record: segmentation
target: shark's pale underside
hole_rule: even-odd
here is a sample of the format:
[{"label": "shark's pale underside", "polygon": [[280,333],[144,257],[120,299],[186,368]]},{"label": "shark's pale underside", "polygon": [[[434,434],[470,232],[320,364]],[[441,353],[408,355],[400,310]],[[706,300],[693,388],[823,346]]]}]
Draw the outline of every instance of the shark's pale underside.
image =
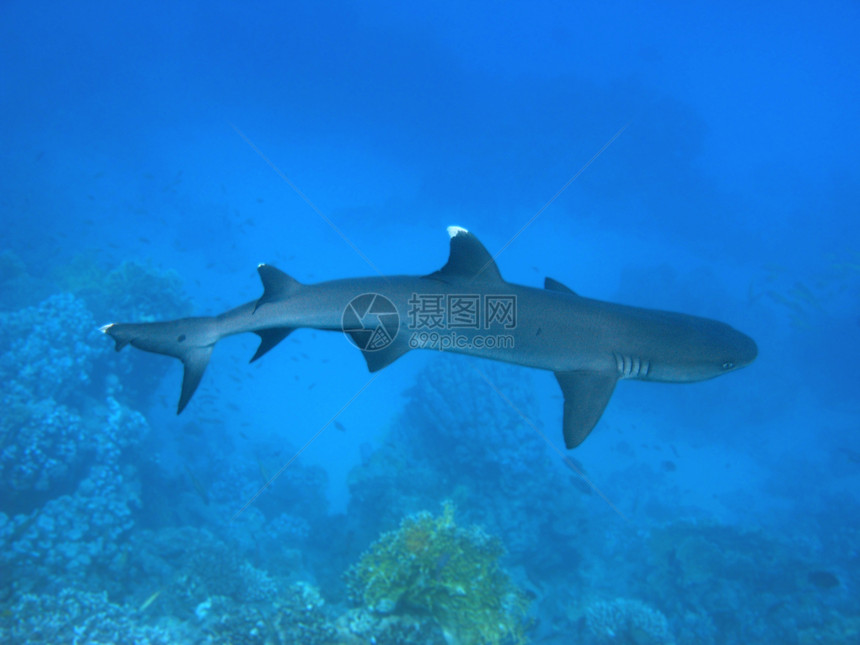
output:
[{"label": "shark's pale underside", "polygon": [[[114,339],[117,351],[130,344],[142,350],[177,357],[185,364],[178,413],[184,409],[200,382],[215,343],[226,336],[253,331],[262,339],[252,361],[264,355],[297,328],[346,331],[361,349],[371,372],[380,370],[413,348],[441,348],[440,339],[447,339],[445,350],[554,372],[564,395],[563,433],[567,448],[578,446],[595,427],[620,378],[664,382],[691,382],[705,380],[751,364],[758,352],[754,340],[721,322],[683,314],[632,307],[582,297],[552,278],[546,278],[544,290],[505,282],[490,254],[473,234],[459,227],[450,227],[450,256],[443,268],[426,276],[392,276],[343,279],[304,285],[268,264],[257,267],[265,291],[260,298],[213,317],[195,317],[163,322],[108,324],[101,329]],[[501,307],[506,315],[489,326],[492,305]],[[414,316],[417,305],[429,305],[437,316]]]}]

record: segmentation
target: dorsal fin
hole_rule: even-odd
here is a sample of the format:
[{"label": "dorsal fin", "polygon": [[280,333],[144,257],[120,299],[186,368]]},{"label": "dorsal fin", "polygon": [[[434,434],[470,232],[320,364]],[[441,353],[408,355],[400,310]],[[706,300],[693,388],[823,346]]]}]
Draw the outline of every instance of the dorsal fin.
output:
[{"label": "dorsal fin", "polygon": [[460,227],[450,226],[447,230],[450,237],[450,250],[448,262],[439,270],[424,277],[439,280],[450,283],[457,282],[504,282],[493,258],[477,238],[467,230]]},{"label": "dorsal fin", "polygon": [[546,276],[545,281],[545,288],[549,290],[553,290],[578,296],[573,290],[554,279]]},{"label": "dorsal fin", "polygon": [[303,285],[287,274],[272,266],[264,264],[260,264],[257,269],[263,284],[264,292],[255,304],[254,311],[264,304],[280,299],[282,299],[296,292]]}]

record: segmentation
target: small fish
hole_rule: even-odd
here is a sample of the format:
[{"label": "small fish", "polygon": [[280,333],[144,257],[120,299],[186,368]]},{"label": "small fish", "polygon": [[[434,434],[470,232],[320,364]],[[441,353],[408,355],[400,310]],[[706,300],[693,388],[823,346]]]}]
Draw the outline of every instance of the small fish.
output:
[{"label": "small fish", "polygon": [[141,605],[138,610],[138,611],[142,612],[155,602],[155,600],[159,597],[162,592],[162,589],[159,589],[148,597]]},{"label": "small fish", "polygon": [[856,464],[860,464],[860,453],[850,449],[844,448],[841,451],[844,456],[851,462]]},{"label": "small fish", "polygon": [[38,508],[32,516],[27,518],[18,526],[13,530],[8,543],[13,543],[25,535],[30,528],[34,525],[40,514],[40,510]]},{"label": "small fish", "polygon": [[342,423],[341,423],[337,420],[335,420],[333,424],[335,428],[336,429],[342,432],[345,432],[346,430]]},{"label": "small fish", "polygon": [[672,461],[668,460],[664,460],[661,464],[662,469],[666,472],[673,472],[677,470],[676,464]]},{"label": "small fish", "polygon": [[823,589],[831,589],[839,586],[841,581],[832,573],[825,571],[812,571],[808,573],[808,580],[817,587]]},{"label": "small fish", "polygon": [[191,480],[193,486],[198,495],[199,495],[206,506],[210,505],[209,504],[209,500],[207,492],[205,488],[202,484],[194,475],[186,464],[185,469]]},{"label": "small fish", "polygon": [[795,312],[802,315],[805,313],[804,307],[799,303],[773,290],[769,290],[765,294],[778,304],[782,305]]},{"label": "small fish", "polygon": [[562,463],[569,469],[578,475],[585,474],[585,469],[581,462],[572,457],[568,456],[564,456],[562,459]]},{"label": "small fish", "polygon": [[570,479],[571,482],[578,491],[584,494],[588,495],[592,495],[593,491],[591,487],[581,477],[577,476],[571,476]]},{"label": "small fish", "polygon": [[795,298],[814,306],[820,306],[819,301],[815,294],[805,285],[801,282],[795,282],[794,286],[789,293]]},{"label": "small fish", "polygon": [[265,467],[259,457],[257,460],[260,474],[264,484],[268,484],[271,478],[269,472]]},{"label": "small fish", "polygon": [[449,551],[443,551],[438,557],[435,564],[435,568],[434,577],[438,577],[448,563],[451,559],[452,555]]}]

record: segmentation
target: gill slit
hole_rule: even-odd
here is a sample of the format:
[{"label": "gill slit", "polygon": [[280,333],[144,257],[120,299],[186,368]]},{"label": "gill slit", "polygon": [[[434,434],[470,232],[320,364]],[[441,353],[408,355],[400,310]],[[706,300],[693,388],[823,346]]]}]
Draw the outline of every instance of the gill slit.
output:
[{"label": "gill slit", "polygon": [[618,353],[612,353],[613,357],[616,363],[616,367],[620,378],[624,379],[631,378],[639,378],[646,377],[649,373],[651,369],[650,361],[644,360],[637,356],[633,357]]}]

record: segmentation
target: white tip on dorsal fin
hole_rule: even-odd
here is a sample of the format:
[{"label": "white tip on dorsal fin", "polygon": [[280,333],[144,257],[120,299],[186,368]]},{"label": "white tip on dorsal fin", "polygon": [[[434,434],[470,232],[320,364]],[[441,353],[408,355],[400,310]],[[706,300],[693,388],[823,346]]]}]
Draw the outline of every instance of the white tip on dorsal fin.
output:
[{"label": "white tip on dorsal fin", "polygon": [[264,304],[288,297],[300,289],[302,285],[292,277],[272,266],[264,263],[260,263],[257,268],[260,277],[264,288],[264,293],[256,302],[253,310],[255,313],[257,309]]},{"label": "white tip on dorsal fin", "polygon": [[448,262],[438,271],[423,277],[441,280],[449,283],[478,281],[487,282],[504,282],[492,257],[474,235],[464,228],[456,226],[450,226],[446,229],[450,237],[450,248]]}]

